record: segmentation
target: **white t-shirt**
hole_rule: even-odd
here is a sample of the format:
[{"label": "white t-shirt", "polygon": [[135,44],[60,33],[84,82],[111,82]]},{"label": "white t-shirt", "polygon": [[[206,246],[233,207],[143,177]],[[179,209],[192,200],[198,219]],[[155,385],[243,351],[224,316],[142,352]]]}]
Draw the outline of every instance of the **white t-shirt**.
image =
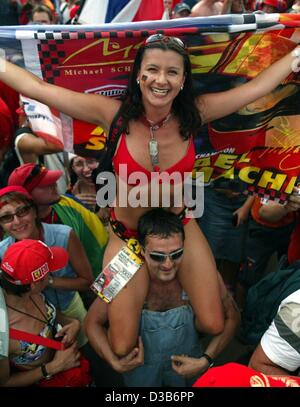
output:
[{"label": "white t-shirt", "polygon": [[276,316],[270,326],[261,339],[261,345],[264,352],[273,363],[289,371],[293,372],[300,367],[300,289],[285,298],[280,305]]}]

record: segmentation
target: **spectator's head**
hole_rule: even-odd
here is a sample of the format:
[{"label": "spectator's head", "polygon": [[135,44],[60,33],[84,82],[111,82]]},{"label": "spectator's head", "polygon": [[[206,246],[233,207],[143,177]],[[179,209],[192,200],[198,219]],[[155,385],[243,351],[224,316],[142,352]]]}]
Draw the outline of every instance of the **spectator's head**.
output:
[{"label": "spectator's head", "polygon": [[246,10],[246,9],[245,5],[244,0],[232,0],[230,13],[235,14],[240,14],[245,12]]},{"label": "spectator's head", "polygon": [[191,9],[189,5],[185,3],[178,3],[174,8],[172,12],[172,17],[173,19],[182,18],[188,17],[191,13]]},{"label": "spectator's head", "polygon": [[56,203],[60,198],[57,189],[57,181],[61,176],[63,172],[59,171],[49,170],[43,166],[39,164],[27,163],[29,164],[24,164],[18,167],[13,171],[8,180],[8,186],[16,185],[23,186],[31,195],[34,201],[38,206],[43,205],[50,205]]},{"label": "spectator's head", "polygon": [[96,158],[90,157],[84,157],[77,155],[72,155],[70,159],[70,166],[71,186],[72,184],[73,186],[77,179],[81,180],[81,181],[89,183],[93,183],[92,174],[93,171],[99,166],[99,162]]},{"label": "spectator's head", "polygon": [[54,20],[53,15],[50,9],[46,6],[41,4],[34,7],[32,11],[32,15],[31,22],[34,24],[48,25],[54,23]]},{"label": "spectator's head", "polygon": [[68,261],[68,253],[63,247],[49,247],[41,241],[37,240],[26,239],[11,245],[5,252],[0,266],[1,270],[0,278],[1,286],[11,294],[20,295],[30,290],[34,291],[38,283],[38,292],[46,287],[48,283],[48,279],[47,274],[58,270],[65,267]]},{"label": "spectator's head", "polygon": [[38,236],[40,222],[37,215],[37,208],[27,190],[19,186],[11,186],[0,189],[0,228],[7,234],[13,237],[14,239],[19,240],[31,238],[34,236]]},{"label": "spectator's head", "polygon": [[173,4],[173,0],[163,0],[163,4],[164,8],[165,9],[169,10],[171,12]]},{"label": "spectator's head", "polygon": [[148,212],[139,219],[138,226],[138,239],[142,246],[142,252],[145,258],[151,280],[158,280],[162,282],[167,282],[171,281],[175,278],[183,257],[184,233],[182,222],[176,214],[166,211],[161,208],[157,208]]},{"label": "spectator's head", "polygon": [[[143,99],[148,97],[150,83],[156,75],[156,72],[151,71],[151,75],[148,74],[147,65],[150,62],[157,64],[166,63],[170,64],[168,54],[177,66],[178,73],[174,79],[172,87],[172,92],[168,93],[168,97],[173,98],[172,105],[172,110],[183,123],[186,117],[187,105],[189,112],[189,118],[193,117],[189,124],[189,134],[191,134],[191,128],[198,127],[197,121],[200,119],[195,107],[193,92],[193,82],[191,70],[191,64],[187,48],[181,39],[176,37],[170,37],[159,33],[152,35],[145,39],[144,43],[137,51],[129,81],[126,98],[126,104],[131,105],[130,109],[132,117],[137,117],[137,111],[142,111]],[[178,56],[173,54],[178,54],[182,60],[182,66]],[[186,137],[185,131],[182,132],[183,137]],[[157,58],[160,53],[161,57]],[[182,128],[186,126],[182,124]]]},{"label": "spectator's head", "polygon": [[266,13],[282,13],[286,11],[287,9],[287,4],[285,0],[262,0],[257,3],[257,8],[262,11]]}]

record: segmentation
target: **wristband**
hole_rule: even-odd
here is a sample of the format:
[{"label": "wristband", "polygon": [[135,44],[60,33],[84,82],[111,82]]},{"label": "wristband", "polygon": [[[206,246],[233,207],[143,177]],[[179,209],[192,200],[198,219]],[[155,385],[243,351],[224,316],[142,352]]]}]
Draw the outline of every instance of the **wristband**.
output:
[{"label": "wristband", "polygon": [[214,366],[214,362],[213,358],[211,358],[208,354],[204,353],[203,354],[201,357],[205,358],[208,362],[209,364],[209,368],[213,366]]},{"label": "wristband", "polygon": [[19,136],[20,134],[29,133],[34,135],[33,131],[30,127],[24,126],[25,127],[20,127],[16,130],[15,135],[15,137]]},{"label": "wristband", "polygon": [[46,368],[46,364],[42,364],[41,367],[42,374],[44,379],[48,380],[52,378],[52,375],[48,373],[48,372]]}]

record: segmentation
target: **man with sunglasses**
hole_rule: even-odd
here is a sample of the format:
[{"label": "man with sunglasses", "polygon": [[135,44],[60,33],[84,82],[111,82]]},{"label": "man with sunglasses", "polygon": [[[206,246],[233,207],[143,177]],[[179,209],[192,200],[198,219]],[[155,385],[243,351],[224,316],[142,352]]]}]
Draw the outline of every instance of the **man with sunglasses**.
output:
[{"label": "man with sunglasses", "polygon": [[[213,364],[213,359],[219,355],[232,338],[234,334],[239,321],[239,313],[220,276],[219,283],[223,306],[225,322],[225,327],[221,334],[213,337],[203,353],[195,316],[187,298],[177,277],[178,270],[186,254],[184,250],[184,230],[181,222],[176,215],[160,208],[149,211],[139,219],[138,232],[139,241],[142,247],[142,253],[148,270],[150,281],[149,289],[141,316],[138,346],[121,359],[112,352],[104,325],[107,320],[108,305],[98,298],[93,303],[86,318],[86,331],[90,342],[99,355],[103,357],[114,369],[123,374],[125,383],[129,387],[171,386],[176,387],[189,386]],[[119,316],[126,319],[126,315]]]},{"label": "man with sunglasses", "polygon": [[107,232],[100,219],[92,212],[87,209],[77,200],[67,195],[60,195],[57,190],[57,181],[63,173],[60,171],[49,170],[42,165],[29,163],[18,167],[13,171],[8,180],[8,186],[18,185],[22,186],[29,192],[38,208],[38,215],[41,221],[45,223],[56,224],[63,224],[71,227],[79,238],[84,248],[92,268],[94,277],[98,275],[101,270],[104,250],[108,239]]}]

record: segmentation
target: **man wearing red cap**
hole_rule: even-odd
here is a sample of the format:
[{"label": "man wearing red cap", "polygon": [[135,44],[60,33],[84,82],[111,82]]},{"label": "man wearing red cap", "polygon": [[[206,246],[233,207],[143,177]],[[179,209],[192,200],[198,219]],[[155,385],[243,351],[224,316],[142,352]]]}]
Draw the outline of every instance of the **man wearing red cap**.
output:
[{"label": "man wearing red cap", "polygon": [[76,200],[69,196],[59,195],[57,191],[56,183],[62,173],[58,171],[49,170],[43,166],[36,164],[28,163],[30,164],[24,164],[14,170],[7,181],[9,186],[16,185],[23,186],[31,195],[38,208],[38,215],[42,222],[49,223],[58,223],[70,226],[75,232],[83,245],[88,258],[92,267],[94,278],[98,275],[102,268],[103,253],[108,239],[107,232],[99,218]]},{"label": "man wearing red cap", "polygon": [[[6,381],[1,370],[0,377],[5,386],[29,386],[35,384],[42,386],[51,385],[42,379],[50,380],[54,376],[59,374],[51,384],[58,386],[73,385],[65,381],[67,377],[61,373],[80,365],[80,354],[77,348],[76,338],[79,331],[80,325],[77,320],[68,318],[59,314],[51,303],[45,300],[41,292],[48,283],[48,273],[65,267],[68,260],[68,253],[61,247],[49,247],[40,241],[27,239],[20,241],[10,246],[6,251],[1,263],[0,283],[3,288],[7,307],[10,330],[9,355],[9,362],[6,367],[9,371],[9,377]],[[61,343],[54,341],[58,336],[62,338]],[[22,341],[16,335],[25,335]],[[54,354],[51,348],[57,349]],[[90,381],[88,376],[86,385]],[[10,370],[10,366],[15,368]]]}]

